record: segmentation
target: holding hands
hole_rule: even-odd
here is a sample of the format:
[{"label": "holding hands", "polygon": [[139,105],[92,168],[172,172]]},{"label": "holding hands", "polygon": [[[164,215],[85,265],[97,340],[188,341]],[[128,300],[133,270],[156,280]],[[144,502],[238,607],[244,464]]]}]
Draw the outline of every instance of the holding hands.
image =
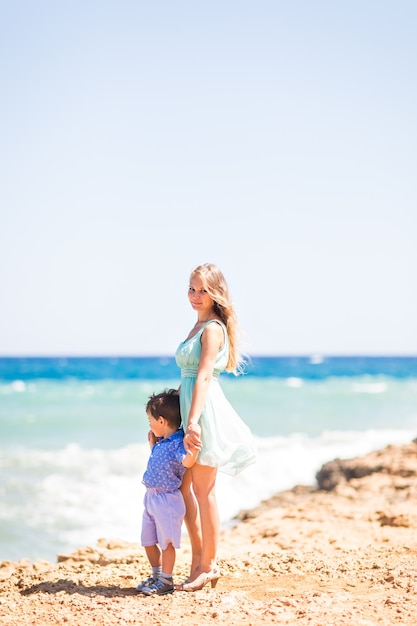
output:
[{"label": "holding hands", "polygon": [[197,428],[196,432],[188,428],[184,436],[183,443],[186,455],[183,459],[183,465],[188,468],[193,466],[197,459],[198,454],[202,446],[200,436],[200,427],[196,424]]},{"label": "holding hands", "polygon": [[202,445],[201,440],[201,428],[199,424],[189,424],[186,430],[184,438],[184,447],[187,452],[192,454],[197,452],[201,449]]}]

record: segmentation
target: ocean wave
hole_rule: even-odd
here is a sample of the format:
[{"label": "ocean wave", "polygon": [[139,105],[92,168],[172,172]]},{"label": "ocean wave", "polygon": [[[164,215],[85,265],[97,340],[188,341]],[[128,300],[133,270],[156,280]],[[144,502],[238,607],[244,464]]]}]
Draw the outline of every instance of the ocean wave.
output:
[{"label": "ocean wave", "polygon": [[352,391],[355,393],[362,393],[377,394],[386,392],[388,389],[388,384],[385,382],[357,382],[352,384]]}]

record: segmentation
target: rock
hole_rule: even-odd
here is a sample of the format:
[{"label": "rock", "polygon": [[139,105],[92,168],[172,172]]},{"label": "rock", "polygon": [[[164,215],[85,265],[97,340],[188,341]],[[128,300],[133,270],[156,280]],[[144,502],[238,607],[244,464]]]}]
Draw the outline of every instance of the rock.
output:
[{"label": "rock", "polygon": [[356,479],[360,479],[376,473],[383,473],[404,478],[417,477],[417,439],[411,443],[405,445],[400,448],[395,446],[387,446],[385,449],[370,453],[364,457],[345,460],[340,459],[336,459],[323,465],[316,475],[317,485],[320,490],[328,491],[332,491],[340,484]]}]

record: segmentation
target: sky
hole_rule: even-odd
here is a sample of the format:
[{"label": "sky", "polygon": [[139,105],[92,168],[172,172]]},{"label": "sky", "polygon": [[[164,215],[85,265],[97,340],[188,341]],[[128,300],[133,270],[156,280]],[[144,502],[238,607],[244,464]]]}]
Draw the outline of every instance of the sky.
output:
[{"label": "sky", "polygon": [[198,263],[215,262],[226,276],[242,329],[244,351],[254,355],[328,354],[417,355],[417,80],[417,4],[412,0],[335,0],[91,1],[0,0],[0,355],[172,355],[196,320],[187,298],[189,272]]}]

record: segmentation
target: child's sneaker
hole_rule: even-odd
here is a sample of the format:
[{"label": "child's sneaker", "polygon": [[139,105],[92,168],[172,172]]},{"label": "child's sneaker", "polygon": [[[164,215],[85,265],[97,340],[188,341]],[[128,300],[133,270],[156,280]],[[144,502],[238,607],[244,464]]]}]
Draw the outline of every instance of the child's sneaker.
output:
[{"label": "child's sneaker", "polygon": [[174,587],[172,578],[167,578],[159,577],[154,583],[142,588],[142,593],[146,595],[163,595],[168,594],[174,592]]},{"label": "child's sneaker", "polygon": [[155,578],[152,576],[150,577],[138,584],[136,588],[137,591],[142,592],[144,588],[148,587],[155,583],[157,580],[157,578]]}]

